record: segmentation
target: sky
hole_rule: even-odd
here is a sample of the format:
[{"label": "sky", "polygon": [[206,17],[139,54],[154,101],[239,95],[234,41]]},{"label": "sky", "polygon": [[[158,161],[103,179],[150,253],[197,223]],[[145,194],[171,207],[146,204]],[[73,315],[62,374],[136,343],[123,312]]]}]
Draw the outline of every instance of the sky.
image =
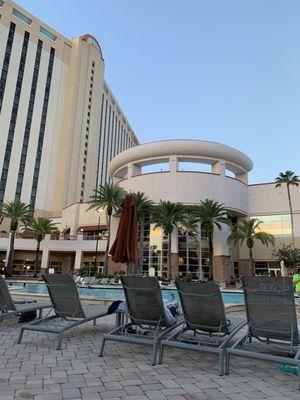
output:
[{"label": "sky", "polygon": [[100,43],[105,61],[105,77],[133,129],[142,143],[164,139],[185,138],[216,141],[235,147],[247,154],[255,164],[249,175],[250,183],[273,181],[280,171],[292,170],[300,175],[300,20],[300,1],[294,0],[94,0],[15,0],[18,4],[67,37],[72,38],[88,33],[96,37]]}]

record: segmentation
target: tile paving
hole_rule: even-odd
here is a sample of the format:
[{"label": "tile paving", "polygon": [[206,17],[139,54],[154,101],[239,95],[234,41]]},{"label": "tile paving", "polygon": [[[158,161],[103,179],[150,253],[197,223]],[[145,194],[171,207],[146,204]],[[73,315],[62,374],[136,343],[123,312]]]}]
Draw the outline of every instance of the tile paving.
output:
[{"label": "tile paving", "polygon": [[114,328],[114,317],[108,316],[98,321],[96,328],[91,324],[80,326],[67,333],[61,351],[55,350],[56,336],[25,331],[21,345],[15,345],[19,326],[15,319],[0,324],[0,400],[24,399],[49,400],[71,399],[97,400],[101,399],[158,400],[170,399],[177,400],[211,400],[215,399],[244,400],[260,399],[273,400],[300,399],[300,393],[297,389],[297,378],[278,369],[278,365],[259,361],[237,358],[232,358],[230,376],[219,377],[214,355],[166,349],[164,363],[154,367],[150,365],[150,351],[148,347],[110,343],[106,345],[103,359],[97,356],[102,333]]}]

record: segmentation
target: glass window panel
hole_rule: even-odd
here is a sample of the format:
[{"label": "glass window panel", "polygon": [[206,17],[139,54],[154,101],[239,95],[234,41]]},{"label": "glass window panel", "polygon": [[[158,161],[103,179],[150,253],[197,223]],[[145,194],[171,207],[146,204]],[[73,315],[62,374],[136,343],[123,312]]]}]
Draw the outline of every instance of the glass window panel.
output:
[{"label": "glass window panel", "polygon": [[270,215],[266,216],[259,216],[251,217],[257,219],[261,221],[261,223],[259,227],[260,230],[271,234],[275,236],[278,235],[291,235],[291,222],[290,215]]}]

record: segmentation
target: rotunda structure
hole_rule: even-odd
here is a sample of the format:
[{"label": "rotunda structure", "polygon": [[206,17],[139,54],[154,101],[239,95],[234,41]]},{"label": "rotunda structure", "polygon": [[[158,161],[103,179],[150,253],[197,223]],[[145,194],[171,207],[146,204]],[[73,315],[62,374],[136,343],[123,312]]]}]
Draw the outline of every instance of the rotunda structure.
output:
[{"label": "rotunda structure", "polygon": [[[197,205],[202,200],[209,199],[223,203],[231,217],[246,216],[248,212],[248,172],[253,168],[253,163],[249,157],[235,148],[215,142],[197,140],[177,139],[152,142],[133,147],[117,155],[109,164],[108,172],[114,183],[119,185],[128,192],[142,191],[157,204],[162,200],[168,200],[172,202],[180,202],[190,208]],[[184,275],[188,270],[197,276],[203,277],[207,276],[208,266],[207,240],[203,232],[197,241],[191,239],[189,243],[184,243],[179,230],[173,234],[171,249],[173,269],[173,275]],[[154,231],[150,224],[146,231],[141,233],[144,250],[144,263],[142,267],[144,272],[148,272],[150,266],[154,267],[158,275],[163,274],[166,266],[165,250],[167,245],[161,232]],[[230,273],[230,251],[226,243],[228,232],[228,227],[224,225],[221,231],[215,230],[214,239],[214,278],[220,281],[227,280]]]}]

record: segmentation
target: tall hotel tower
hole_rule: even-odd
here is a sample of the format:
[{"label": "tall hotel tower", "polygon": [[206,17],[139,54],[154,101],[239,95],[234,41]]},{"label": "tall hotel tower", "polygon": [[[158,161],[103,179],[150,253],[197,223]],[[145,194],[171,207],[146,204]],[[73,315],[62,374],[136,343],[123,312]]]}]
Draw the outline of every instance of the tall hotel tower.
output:
[{"label": "tall hotel tower", "polygon": [[0,0],[0,208],[3,203],[19,197],[33,209],[36,215],[50,217],[60,214],[62,208],[71,203],[86,201],[96,186],[107,181],[107,164],[117,154],[139,143],[136,137],[104,79],[104,70],[105,66],[100,46],[95,38],[87,34],[72,40],[66,38],[9,0]]}]

